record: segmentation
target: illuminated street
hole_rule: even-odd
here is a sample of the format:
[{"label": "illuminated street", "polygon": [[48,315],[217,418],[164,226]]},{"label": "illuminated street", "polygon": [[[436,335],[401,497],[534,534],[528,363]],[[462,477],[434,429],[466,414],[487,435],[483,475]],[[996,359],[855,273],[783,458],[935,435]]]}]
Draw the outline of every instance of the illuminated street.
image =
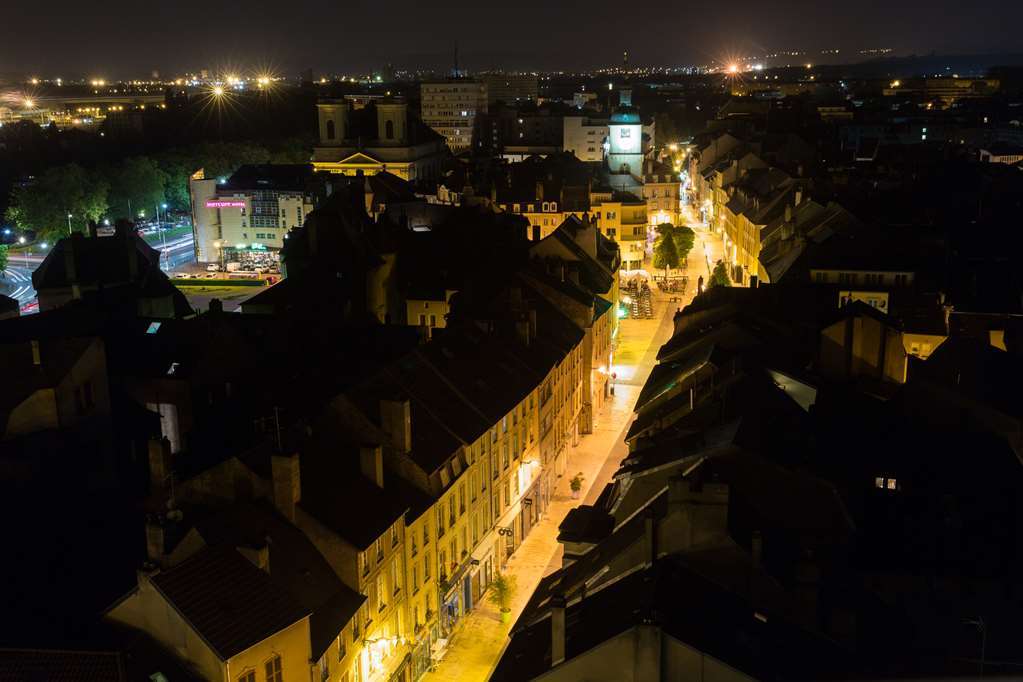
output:
[{"label": "illuminated street", "polygon": [[684,296],[662,292],[653,287],[654,319],[622,319],[615,351],[616,393],[601,411],[593,433],[582,437],[578,446],[570,451],[568,473],[582,472],[584,479],[580,499],[572,499],[568,475],[559,479],[547,516],[533,529],[502,570],[516,578],[517,589],[513,598],[511,619],[508,624],[502,623],[497,608],[485,600],[457,626],[445,658],[424,680],[437,681],[444,680],[473,682],[487,680],[506,646],[508,633],[541,578],[560,567],[562,546],[557,542],[558,528],[570,509],[580,504],[592,504],[627,454],[624,437],[633,418],[633,407],[641,389],[656,361],[657,350],[672,334],[672,317],[676,309],[689,303],[695,295],[698,276],[708,277],[704,246],[712,264],[721,254],[720,240],[709,231],[697,228],[696,241],[689,258],[690,286]]}]

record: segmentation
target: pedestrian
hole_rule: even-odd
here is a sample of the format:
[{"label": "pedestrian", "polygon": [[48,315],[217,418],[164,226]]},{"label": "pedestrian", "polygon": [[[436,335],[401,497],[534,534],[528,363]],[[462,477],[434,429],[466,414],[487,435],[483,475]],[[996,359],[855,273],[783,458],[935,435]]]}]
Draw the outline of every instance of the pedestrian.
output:
[{"label": "pedestrian", "polygon": [[704,284],[704,279],[702,275],[700,275],[698,281],[698,294],[702,293]]}]

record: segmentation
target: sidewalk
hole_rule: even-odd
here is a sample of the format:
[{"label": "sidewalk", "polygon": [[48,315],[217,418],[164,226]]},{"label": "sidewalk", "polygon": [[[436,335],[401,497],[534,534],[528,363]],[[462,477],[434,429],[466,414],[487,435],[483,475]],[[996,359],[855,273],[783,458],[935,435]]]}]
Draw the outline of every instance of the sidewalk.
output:
[{"label": "sidewalk", "polygon": [[[620,371],[614,394],[599,411],[594,432],[581,437],[579,446],[569,451],[568,470],[558,481],[545,517],[534,527],[508,562],[504,574],[515,576],[517,586],[511,606],[511,618],[508,624],[502,623],[497,609],[486,599],[462,619],[452,636],[447,655],[434,672],[426,674],[423,679],[427,682],[446,680],[472,682],[487,680],[506,646],[511,625],[518,618],[542,577],[560,567],[561,546],[557,541],[558,527],[570,510],[582,503],[593,503],[627,454],[624,436],[633,417],[633,407],[654,363],[657,350],[670,335],[673,328],[671,316],[674,310],[663,296],[655,296],[656,317],[652,320],[623,320],[619,347],[628,349],[616,355],[616,368],[625,363],[627,377]],[[580,499],[572,499],[568,481],[579,471],[584,477]]]}]

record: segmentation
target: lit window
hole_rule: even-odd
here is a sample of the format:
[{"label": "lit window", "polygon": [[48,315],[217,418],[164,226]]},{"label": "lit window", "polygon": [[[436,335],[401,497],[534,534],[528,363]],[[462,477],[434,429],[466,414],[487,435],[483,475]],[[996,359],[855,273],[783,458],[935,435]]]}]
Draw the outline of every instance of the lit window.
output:
[{"label": "lit window", "polygon": [[283,676],[281,656],[279,655],[274,655],[273,657],[266,661],[265,668],[267,682],[283,682]]},{"label": "lit window", "polygon": [[242,673],[238,678],[238,682],[256,682],[256,675],[254,670],[250,670]]}]

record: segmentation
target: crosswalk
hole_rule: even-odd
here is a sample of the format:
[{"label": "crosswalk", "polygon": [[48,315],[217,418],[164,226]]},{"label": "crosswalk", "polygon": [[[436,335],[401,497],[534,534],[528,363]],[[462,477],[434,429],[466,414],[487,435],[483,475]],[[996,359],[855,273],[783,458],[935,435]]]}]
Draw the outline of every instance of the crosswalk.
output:
[{"label": "crosswalk", "polygon": [[5,278],[13,290],[6,294],[23,304],[28,303],[34,299],[36,295],[32,285],[31,274],[31,270],[23,267],[15,266],[9,264],[5,273]]}]

